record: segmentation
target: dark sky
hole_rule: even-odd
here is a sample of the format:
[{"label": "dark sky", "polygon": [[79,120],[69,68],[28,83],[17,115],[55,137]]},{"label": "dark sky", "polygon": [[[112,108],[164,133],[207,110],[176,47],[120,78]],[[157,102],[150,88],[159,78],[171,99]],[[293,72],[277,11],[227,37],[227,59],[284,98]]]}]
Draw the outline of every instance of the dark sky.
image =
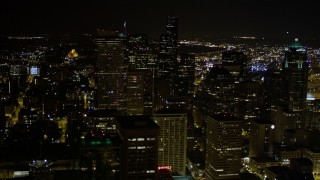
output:
[{"label": "dark sky", "polygon": [[219,0],[109,0],[71,1],[65,0],[65,2],[48,0],[37,1],[31,0],[9,0],[0,2],[0,33],[5,34],[15,34],[19,33],[26,34],[49,33],[94,33],[97,28],[101,28],[113,30],[122,30],[124,21],[127,20],[128,33],[135,33],[139,32],[144,33],[152,37],[158,37],[164,30],[167,15],[175,15],[179,17],[179,37],[192,36],[211,36],[215,37],[241,35],[251,36],[280,37],[285,36],[287,31],[294,36],[303,37],[319,37],[320,33],[320,11],[315,1],[309,0]]}]

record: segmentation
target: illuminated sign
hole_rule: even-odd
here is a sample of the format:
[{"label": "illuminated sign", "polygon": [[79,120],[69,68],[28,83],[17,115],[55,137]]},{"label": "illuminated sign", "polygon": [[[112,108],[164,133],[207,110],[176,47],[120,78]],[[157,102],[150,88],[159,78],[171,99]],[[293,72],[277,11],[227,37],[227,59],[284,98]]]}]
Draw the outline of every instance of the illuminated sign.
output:
[{"label": "illuminated sign", "polygon": [[30,67],[29,68],[29,74],[32,75],[36,76],[40,75],[40,68],[39,68],[36,66],[32,66]]},{"label": "illuminated sign", "polygon": [[167,170],[171,170],[172,166],[160,166],[159,165],[158,170],[163,170],[163,169]]}]

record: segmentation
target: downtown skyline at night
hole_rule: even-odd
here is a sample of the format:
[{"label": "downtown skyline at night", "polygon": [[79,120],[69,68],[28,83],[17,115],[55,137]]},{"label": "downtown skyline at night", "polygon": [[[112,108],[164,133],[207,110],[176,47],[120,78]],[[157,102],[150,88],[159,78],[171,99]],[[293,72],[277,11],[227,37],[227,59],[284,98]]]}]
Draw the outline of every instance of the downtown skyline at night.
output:
[{"label": "downtown skyline at night", "polygon": [[67,179],[94,180],[292,180],[320,180],[320,66],[320,31],[318,9],[313,0],[299,1],[273,0],[179,1],[116,0],[108,1],[22,1],[14,0],[0,3],[0,179],[62,180]]}]

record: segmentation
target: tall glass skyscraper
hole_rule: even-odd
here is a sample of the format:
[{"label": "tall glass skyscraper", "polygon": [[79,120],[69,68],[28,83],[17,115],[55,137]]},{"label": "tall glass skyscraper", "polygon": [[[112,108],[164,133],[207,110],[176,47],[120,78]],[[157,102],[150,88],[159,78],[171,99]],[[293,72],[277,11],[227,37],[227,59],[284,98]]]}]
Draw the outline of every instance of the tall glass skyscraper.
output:
[{"label": "tall glass skyscraper", "polygon": [[289,111],[295,112],[298,111],[302,111],[305,104],[306,99],[307,95],[308,75],[307,53],[305,48],[299,43],[297,39],[294,43],[289,46],[285,53],[285,58],[283,62],[282,70],[283,76],[284,95],[286,107]]},{"label": "tall glass skyscraper", "polygon": [[161,35],[160,39],[160,43],[159,64],[159,69],[158,74],[161,79],[164,79],[168,81],[170,86],[169,88],[170,90],[170,95],[173,96],[174,94],[174,81],[176,76],[177,68],[177,55],[178,33],[178,18],[175,16],[170,16],[167,18],[166,33]]},{"label": "tall glass skyscraper", "polygon": [[126,93],[127,71],[127,63],[125,43],[125,37],[120,34],[116,32],[113,32],[98,30],[97,37],[95,40],[97,47],[96,77],[97,91],[96,95],[97,105],[96,107],[99,109],[116,109],[123,112],[126,108]]}]

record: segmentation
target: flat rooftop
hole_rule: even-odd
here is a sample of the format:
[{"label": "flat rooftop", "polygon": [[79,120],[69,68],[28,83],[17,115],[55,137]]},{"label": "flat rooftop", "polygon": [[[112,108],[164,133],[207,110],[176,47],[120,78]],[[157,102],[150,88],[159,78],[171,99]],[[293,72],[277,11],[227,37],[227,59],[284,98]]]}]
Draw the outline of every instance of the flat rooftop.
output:
[{"label": "flat rooftop", "polygon": [[241,121],[240,119],[235,116],[232,115],[228,113],[219,113],[221,114],[210,115],[210,117],[211,117],[217,121]]},{"label": "flat rooftop", "polygon": [[116,120],[121,128],[128,129],[157,129],[160,127],[150,118],[152,117],[146,116],[120,116],[116,118]]}]

